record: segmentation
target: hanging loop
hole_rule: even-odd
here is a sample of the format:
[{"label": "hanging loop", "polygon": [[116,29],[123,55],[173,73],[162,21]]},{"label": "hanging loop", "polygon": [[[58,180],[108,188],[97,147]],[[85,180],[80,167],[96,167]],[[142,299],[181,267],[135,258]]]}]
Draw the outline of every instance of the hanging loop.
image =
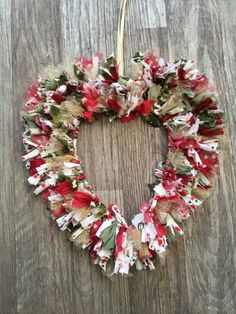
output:
[{"label": "hanging loop", "polygon": [[125,17],[126,7],[128,0],[121,0],[120,3],[120,10],[118,26],[117,37],[117,60],[119,72],[119,75],[123,76],[124,74],[124,31]]}]

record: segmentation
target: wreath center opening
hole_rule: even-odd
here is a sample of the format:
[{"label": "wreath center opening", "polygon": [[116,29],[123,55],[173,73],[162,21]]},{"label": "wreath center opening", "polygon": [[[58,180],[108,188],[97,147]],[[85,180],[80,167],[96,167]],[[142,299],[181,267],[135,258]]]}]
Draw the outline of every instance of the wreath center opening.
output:
[{"label": "wreath center opening", "polygon": [[112,202],[118,205],[121,209],[126,219],[131,220],[143,201],[151,197],[151,186],[155,181],[154,170],[160,162],[165,160],[167,153],[167,139],[163,128],[154,128],[143,122],[140,117],[129,123],[124,123],[117,121],[110,123],[106,116],[102,116],[91,125],[87,123],[82,124],[79,131],[77,145],[77,153],[87,179],[103,203],[107,205]]}]

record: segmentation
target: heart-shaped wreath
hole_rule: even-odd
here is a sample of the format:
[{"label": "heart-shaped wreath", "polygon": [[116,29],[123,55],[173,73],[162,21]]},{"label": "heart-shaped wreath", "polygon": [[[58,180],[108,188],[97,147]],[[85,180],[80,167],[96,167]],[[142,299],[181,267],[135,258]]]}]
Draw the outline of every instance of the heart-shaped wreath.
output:
[{"label": "heart-shaped wreath", "polygon": [[[22,113],[25,127],[23,141],[26,152],[23,158],[30,173],[29,183],[36,186],[34,193],[39,194],[48,201],[51,215],[61,230],[67,230],[71,241],[88,249],[94,263],[100,265],[105,272],[108,263],[114,262],[114,273],[128,274],[130,268],[134,263],[137,269],[149,268],[154,270],[153,258],[163,255],[176,232],[182,234],[180,223],[189,217],[208,195],[212,187],[212,182],[219,167],[219,135],[223,134],[222,112],[219,108],[217,98],[205,75],[196,70],[193,62],[182,59],[172,64],[166,63],[162,58],[156,58],[151,54],[137,53],[132,60],[132,74],[128,77],[119,75],[117,63],[113,56],[109,57],[101,68],[101,55],[97,54],[90,60],[83,58],[76,58],[73,74],[59,68],[52,68],[28,89],[28,100]],[[99,199],[90,186],[82,170],[76,151],[76,143],[80,122],[84,120],[91,122],[101,114],[105,114],[112,121],[119,118],[122,122],[133,120],[138,116],[142,116],[145,121],[155,127],[163,125],[167,133],[169,150],[167,160],[154,171],[158,181],[153,188],[154,194],[152,199],[142,204],[131,225],[127,224],[117,205],[112,204],[107,207]]]}]

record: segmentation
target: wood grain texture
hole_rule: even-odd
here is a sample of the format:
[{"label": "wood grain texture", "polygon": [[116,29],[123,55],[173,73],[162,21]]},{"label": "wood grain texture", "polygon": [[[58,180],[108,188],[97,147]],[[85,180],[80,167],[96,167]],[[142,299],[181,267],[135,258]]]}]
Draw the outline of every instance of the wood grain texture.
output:
[{"label": "wood grain texture", "polygon": [[[222,105],[227,115],[229,138],[216,190],[210,199],[185,225],[185,234],[170,248],[166,259],[155,272],[134,272],[134,277],[108,279],[102,275],[98,268],[90,265],[89,258],[85,252],[78,251],[51,222],[45,205],[40,199],[33,196],[33,191],[27,184],[25,170],[21,161],[21,122],[19,117],[24,91],[42,69],[48,64],[71,63],[75,55],[89,56],[96,51],[102,51],[105,56],[115,51],[119,4],[118,0],[11,0],[0,0],[0,82],[1,86],[0,115],[1,172],[0,259],[0,313],[48,314],[71,313],[112,313],[209,314],[232,314],[236,312],[236,259],[235,248],[236,214],[235,208],[236,200],[236,131],[236,95],[235,91],[236,71],[236,2],[232,0],[194,0],[188,1],[166,0],[130,0],[127,13],[125,43],[127,74],[130,59],[136,51],[151,51],[172,61],[183,55],[194,59],[201,70],[207,72],[217,87]],[[115,123],[111,124],[103,118],[91,126],[84,123],[79,135],[78,152],[89,180],[105,202],[118,202],[129,222],[142,201],[148,199],[150,194],[146,184],[153,181],[152,170],[166,156],[166,140],[163,130],[154,129],[139,121],[127,124]]]}]

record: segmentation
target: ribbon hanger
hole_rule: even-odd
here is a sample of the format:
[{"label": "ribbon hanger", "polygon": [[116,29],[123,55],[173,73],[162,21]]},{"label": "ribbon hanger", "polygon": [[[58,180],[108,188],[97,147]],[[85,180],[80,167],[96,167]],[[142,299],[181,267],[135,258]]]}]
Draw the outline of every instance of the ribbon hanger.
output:
[{"label": "ribbon hanger", "polygon": [[124,74],[124,29],[125,19],[126,7],[128,0],[121,0],[120,3],[120,9],[118,26],[117,37],[117,60],[119,71],[119,75],[123,76]]}]

